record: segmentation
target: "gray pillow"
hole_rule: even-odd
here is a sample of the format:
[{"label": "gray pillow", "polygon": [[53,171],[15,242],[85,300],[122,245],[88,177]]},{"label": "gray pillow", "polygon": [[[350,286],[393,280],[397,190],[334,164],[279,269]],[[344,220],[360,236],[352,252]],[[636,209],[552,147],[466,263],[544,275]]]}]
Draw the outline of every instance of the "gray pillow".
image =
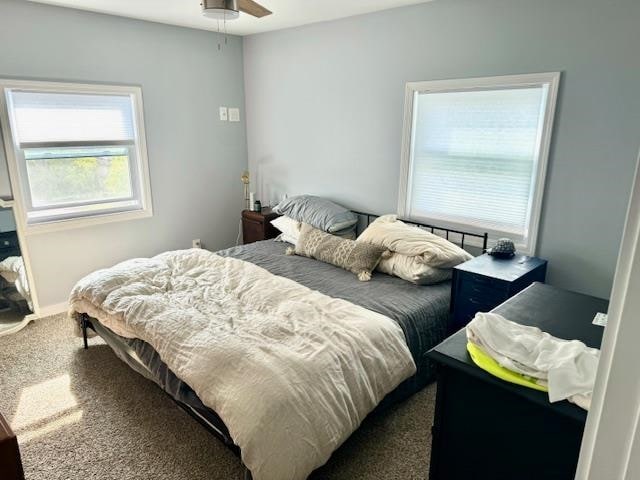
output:
[{"label": "gray pillow", "polygon": [[338,236],[347,239],[352,240],[356,240],[356,229],[357,225],[354,224],[354,225],[345,229],[339,231],[331,232],[332,235]]},{"label": "gray pillow", "polygon": [[356,215],[351,211],[324,198],[308,195],[300,195],[288,198],[279,203],[274,209],[275,212],[292,218],[300,222],[308,224],[323,231],[332,233],[354,229],[358,219]]},{"label": "gray pillow", "polygon": [[355,273],[360,281],[367,281],[371,279],[371,274],[383,257],[389,254],[386,248],[371,244],[342,238],[314,228],[307,224],[303,224],[298,242],[295,248],[291,247],[287,250],[287,255],[295,254],[319,260]]}]

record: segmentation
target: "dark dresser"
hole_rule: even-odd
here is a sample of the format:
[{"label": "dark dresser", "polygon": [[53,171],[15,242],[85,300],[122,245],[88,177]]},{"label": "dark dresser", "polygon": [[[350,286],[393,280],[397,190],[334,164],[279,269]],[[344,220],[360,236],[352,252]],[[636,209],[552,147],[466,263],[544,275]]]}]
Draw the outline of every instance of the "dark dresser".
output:
[{"label": "dark dresser", "polygon": [[517,255],[511,258],[503,259],[484,254],[457,266],[453,268],[451,303],[451,322],[450,331],[455,331],[464,326],[480,311],[489,311],[528,286],[534,282],[544,282],[546,277],[547,261],[536,257]]},{"label": "dark dresser", "polygon": [[10,256],[20,256],[20,251],[17,233],[16,231],[9,231],[7,232],[0,232],[0,262]]},{"label": "dark dresser", "polygon": [[[466,331],[462,329],[426,354],[438,365],[437,392],[429,480],[573,480],[575,474],[587,412],[568,401],[549,403],[547,392],[540,392],[503,381],[482,370],[473,363],[466,349]],[[523,325],[532,325],[561,339],[577,339],[594,348],[600,348],[604,328],[591,324],[597,312],[607,313],[608,301],[538,283],[534,283],[492,311]]]},{"label": "dark dresser", "polygon": [[3,480],[23,480],[24,477],[17,439],[4,417],[0,413],[0,478]]},{"label": "dark dresser", "polygon": [[281,215],[274,213],[269,207],[265,207],[259,212],[247,210],[242,210],[242,221],[243,243],[247,244],[276,237],[280,233],[270,222]]}]

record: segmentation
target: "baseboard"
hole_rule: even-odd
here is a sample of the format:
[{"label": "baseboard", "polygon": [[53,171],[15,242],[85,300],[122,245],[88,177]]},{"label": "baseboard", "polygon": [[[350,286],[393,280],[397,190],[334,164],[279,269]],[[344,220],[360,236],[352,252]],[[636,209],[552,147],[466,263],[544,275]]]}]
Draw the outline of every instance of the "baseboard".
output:
[{"label": "baseboard", "polygon": [[39,308],[37,314],[34,314],[35,319],[39,319],[68,312],[68,302],[63,302],[61,303],[47,306]]}]

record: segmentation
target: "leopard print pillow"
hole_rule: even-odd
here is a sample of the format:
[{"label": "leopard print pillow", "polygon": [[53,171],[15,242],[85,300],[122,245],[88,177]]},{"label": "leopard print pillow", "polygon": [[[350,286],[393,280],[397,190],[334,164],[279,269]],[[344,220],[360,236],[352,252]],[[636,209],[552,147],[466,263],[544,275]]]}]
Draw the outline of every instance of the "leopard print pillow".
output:
[{"label": "leopard print pillow", "polygon": [[307,224],[302,224],[299,240],[295,248],[288,249],[286,254],[295,254],[319,260],[355,273],[360,281],[367,281],[371,279],[371,274],[383,257],[389,253],[386,248],[367,243],[358,242],[333,235],[314,228]]}]

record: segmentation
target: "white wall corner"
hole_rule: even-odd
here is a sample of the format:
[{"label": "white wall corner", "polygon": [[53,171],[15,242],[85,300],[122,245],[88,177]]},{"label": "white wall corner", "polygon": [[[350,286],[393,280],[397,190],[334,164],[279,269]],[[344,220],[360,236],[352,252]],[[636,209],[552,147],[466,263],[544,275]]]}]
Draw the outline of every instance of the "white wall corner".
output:
[{"label": "white wall corner", "polygon": [[631,480],[640,478],[640,462],[632,457],[633,453],[640,451],[640,439],[637,433],[640,411],[640,378],[637,374],[637,356],[640,327],[638,320],[640,313],[640,298],[637,294],[640,288],[640,174],[637,166],[636,173],[616,269],[608,316],[608,323],[604,333],[599,366],[594,389],[593,398],[584,433],[576,476],[576,480],[595,480],[608,479]]}]

